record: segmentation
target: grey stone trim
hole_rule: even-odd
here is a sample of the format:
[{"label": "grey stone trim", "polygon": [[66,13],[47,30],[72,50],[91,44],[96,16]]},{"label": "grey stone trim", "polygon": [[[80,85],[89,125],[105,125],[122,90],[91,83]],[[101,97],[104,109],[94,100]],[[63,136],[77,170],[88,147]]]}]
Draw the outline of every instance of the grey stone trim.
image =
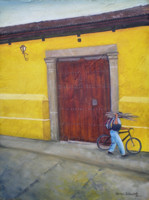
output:
[{"label": "grey stone trim", "polygon": [[45,60],[47,67],[47,72],[48,90],[50,119],[51,123],[51,140],[59,140],[59,131],[58,112],[58,108],[57,91],[57,87],[56,68],[56,63],[57,59],[64,58],[70,58],[82,56],[86,56],[107,55],[109,61],[110,73],[111,96],[111,110],[116,112],[117,110],[118,112],[119,95],[118,84],[118,61],[117,63],[118,57],[117,47],[114,43],[114,45],[109,45],[90,47],[86,47],[69,49],[65,49],[49,51],[46,51],[46,56]]},{"label": "grey stone trim", "polygon": [[115,45],[106,45],[102,46],[88,47],[75,48],[69,49],[63,49],[50,51],[46,51],[46,60],[48,60],[50,58],[56,59],[59,58],[69,57],[86,56],[90,56],[99,55],[115,52],[117,52],[117,46]]},{"label": "grey stone trim", "polygon": [[118,79],[118,53],[116,52],[110,52],[112,53],[107,53],[107,54],[109,61],[110,73],[110,77],[111,93],[111,110],[115,112],[116,112],[120,109],[118,108],[119,102],[119,94]]},{"label": "grey stone trim", "polygon": [[45,59],[45,61],[47,65],[47,79],[48,89],[49,107],[50,117],[51,135],[51,139],[54,140],[58,140],[59,138],[59,131],[58,118],[58,114],[57,91],[56,71],[56,59],[50,58],[49,59]]}]

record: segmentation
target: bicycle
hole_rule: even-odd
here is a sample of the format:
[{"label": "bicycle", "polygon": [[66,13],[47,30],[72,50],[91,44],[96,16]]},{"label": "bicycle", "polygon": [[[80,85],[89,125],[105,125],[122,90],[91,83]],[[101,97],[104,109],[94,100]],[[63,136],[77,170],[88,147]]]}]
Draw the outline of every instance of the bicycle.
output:
[{"label": "bicycle", "polygon": [[[141,141],[138,138],[132,137],[130,131],[135,130],[132,128],[128,128],[128,130],[123,130],[125,131],[120,130],[119,133],[119,134],[128,133],[122,140],[123,141],[124,141],[129,137],[130,137],[127,141],[125,145],[127,152],[132,154],[136,154],[140,152],[142,147]],[[99,149],[104,150],[108,150],[111,144],[111,136],[103,134],[104,135],[99,136],[97,140],[97,145]]]}]

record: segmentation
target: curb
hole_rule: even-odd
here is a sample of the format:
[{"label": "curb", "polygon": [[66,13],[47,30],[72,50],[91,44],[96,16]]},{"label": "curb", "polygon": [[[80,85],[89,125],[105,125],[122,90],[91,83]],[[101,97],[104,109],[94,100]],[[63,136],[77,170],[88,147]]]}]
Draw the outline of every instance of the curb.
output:
[{"label": "curb", "polygon": [[55,142],[53,141],[34,140],[32,139],[20,138],[8,136],[4,136],[0,135],[0,145],[1,147],[18,149],[23,150],[30,151],[36,153],[46,154],[52,156],[60,157],[63,158],[77,161],[92,165],[101,166],[108,168],[127,170],[130,170],[138,173],[142,173],[149,174],[149,153],[145,153],[141,152],[139,156],[138,155],[129,156],[125,158],[121,158],[120,154],[118,152],[116,155],[112,156],[107,155],[107,152],[103,151],[101,151],[97,148],[96,144],[88,143]]}]

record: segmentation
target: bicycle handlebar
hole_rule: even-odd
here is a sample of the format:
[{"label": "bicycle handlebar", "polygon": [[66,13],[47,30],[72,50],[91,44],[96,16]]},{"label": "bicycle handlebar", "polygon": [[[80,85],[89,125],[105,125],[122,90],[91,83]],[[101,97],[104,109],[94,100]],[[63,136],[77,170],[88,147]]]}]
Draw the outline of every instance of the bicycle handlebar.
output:
[{"label": "bicycle handlebar", "polygon": [[[122,129],[120,129],[119,133],[128,133],[126,132],[130,133],[130,130],[134,130],[134,128],[128,128],[122,127]],[[123,128],[124,128],[124,129],[123,130]]]}]

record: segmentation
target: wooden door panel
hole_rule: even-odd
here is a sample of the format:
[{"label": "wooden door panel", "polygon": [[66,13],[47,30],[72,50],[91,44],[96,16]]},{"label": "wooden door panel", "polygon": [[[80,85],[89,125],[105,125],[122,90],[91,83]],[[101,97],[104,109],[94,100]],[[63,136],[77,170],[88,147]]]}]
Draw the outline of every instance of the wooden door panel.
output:
[{"label": "wooden door panel", "polygon": [[110,88],[109,71],[109,67],[108,60],[104,58],[99,59],[79,59],[76,61],[59,61],[57,64],[58,96],[59,119],[60,125],[60,138],[63,140],[77,140],[95,142],[98,136],[107,132],[104,126],[105,116],[105,112],[110,110]]}]

